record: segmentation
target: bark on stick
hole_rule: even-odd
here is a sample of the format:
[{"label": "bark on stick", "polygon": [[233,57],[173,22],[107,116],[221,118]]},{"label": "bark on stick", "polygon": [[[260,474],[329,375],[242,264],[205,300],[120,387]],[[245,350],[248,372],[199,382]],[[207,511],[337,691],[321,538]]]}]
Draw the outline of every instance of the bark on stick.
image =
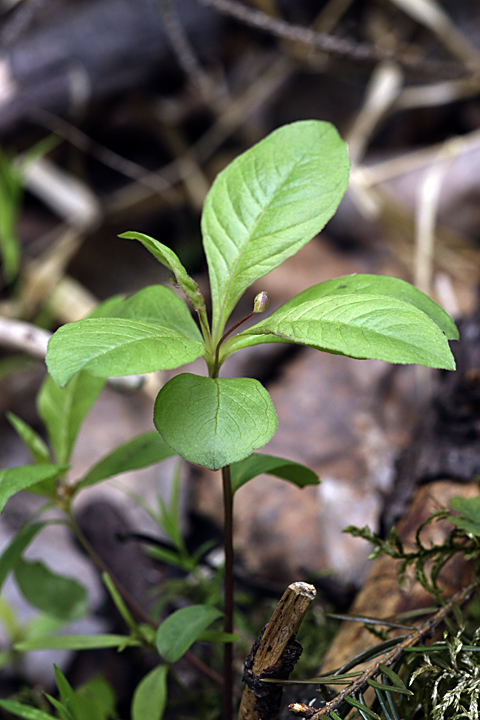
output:
[{"label": "bark on stick", "polygon": [[316,594],[316,590],[312,585],[301,582],[295,582],[288,587],[279,602],[269,622],[265,627],[262,634],[255,644],[245,664],[244,678],[246,683],[241,702],[238,720],[273,720],[277,713],[281,697],[281,685],[262,682],[263,679],[270,678],[287,679],[301,652],[301,647],[295,638],[304,617]]}]

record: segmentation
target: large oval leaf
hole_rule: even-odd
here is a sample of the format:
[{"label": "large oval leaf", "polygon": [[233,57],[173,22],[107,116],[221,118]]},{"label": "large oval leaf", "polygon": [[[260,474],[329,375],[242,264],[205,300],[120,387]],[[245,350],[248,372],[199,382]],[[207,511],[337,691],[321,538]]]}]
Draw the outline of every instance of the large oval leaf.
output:
[{"label": "large oval leaf", "polygon": [[192,361],[205,353],[204,343],[190,338],[169,327],[122,318],[87,318],[61,327],[51,338],[48,345],[46,360],[50,374],[59,385],[63,386],[78,372],[83,369],[98,377],[120,376],[153,372],[157,370],[174,368]]},{"label": "large oval leaf", "polygon": [[254,450],[260,448],[270,440],[277,428],[277,416],[268,392],[258,381],[249,378],[215,379],[188,374],[182,374],[170,380],[162,389],[156,399],[154,411],[154,424],[164,439],[179,455],[191,462],[215,470],[246,457]]},{"label": "large oval leaf", "polygon": [[206,199],[202,216],[202,235],[208,263],[212,298],[214,339],[218,341],[226,321],[239,298],[252,282],[266,274],[296,252],[321,230],[334,213],[348,185],[349,164],[345,145],[334,128],[328,123],[316,121],[302,121],[281,127],[235,160],[217,176]]},{"label": "large oval leaf", "polygon": [[[354,274],[340,277],[317,284],[303,291],[282,306],[278,311],[249,329],[242,332],[227,340],[222,346],[220,352],[221,363],[231,354],[239,349],[259,344],[275,342],[295,342],[279,335],[269,334],[265,328],[270,325],[270,320],[291,312],[296,308],[300,308],[306,302],[328,297],[345,296],[373,295],[385,298],[385,303],[388,304],[388,298],[393,298],[410,304],[423,312],[445,335],[449,339],[458,339],[458,331],[452,318],[436,303],[412,285],[398,278],[368,274]],[[396,310],[392,305],[392,314]]]},{"label": "large oval leaf", "polygon": [[423,312],[409,303],[391,297],[360,294],[358,295],[330,296],[306,302],[294,307],[281,308],[260,324],[255,329],[279,336],[287,340],[359,359],[377,359],[400,364],[414,363],[432,367],[453,370],[455,365],[446,337],[436,324]]},{"label": "large oval leaf", "polygon": [[429,297],[414,286],[404,280],[395,277],[370,274],[351,274],[322,282],[306,289],[282,306],[283,310],[292,309],[308,301],[314,300],[329,296],[360,295],[373,295],[394,298],[409,303],[426,314],[442,331],[448,339],[459,339],[458,330],[453,320],[448,313]]}]

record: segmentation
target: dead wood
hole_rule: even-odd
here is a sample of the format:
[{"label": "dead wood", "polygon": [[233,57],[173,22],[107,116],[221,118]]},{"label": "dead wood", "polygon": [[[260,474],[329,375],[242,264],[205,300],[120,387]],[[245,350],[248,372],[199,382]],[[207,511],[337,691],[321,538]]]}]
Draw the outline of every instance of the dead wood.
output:
[{"label": "dead wood", "polygon": [[297,582],[291,584],[284,593],[271,618],[253,647],[245,663],[244,679],[246,683],[239,711],[239,720],[273,720],[277,714],[282,694],[282,686],[261,682],[266,678],[287,679],[302,651],[301,647],[295,638],[304,617],[316,594],[315,588],[307,583]]},{"label": "dead wood", "polygon": [[[35,120],[34,110],[38,108],[63,116],[83,112],[86,106],[117,94],[144,86],[154,77],[167,77],[178,71],[178,64],[172,51],[172,41],[164,25],[158,4],[149,0],[95,0],[90,2],[65,3],[57,13],[39,22],[34,30],[19,38],[0,58],[0,133],[11,131],[21,120]],[[177,0],[176,9],[180,22],[196,53],[204,60],[218,55],[220,32],[223,22],[218,14],[201,6],[193,0]]]}]

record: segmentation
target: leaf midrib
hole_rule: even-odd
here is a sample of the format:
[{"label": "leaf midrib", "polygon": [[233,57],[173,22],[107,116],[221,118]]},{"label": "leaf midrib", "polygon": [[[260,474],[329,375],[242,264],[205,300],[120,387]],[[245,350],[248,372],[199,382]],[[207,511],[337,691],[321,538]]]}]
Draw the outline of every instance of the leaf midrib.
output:
[{"label": "leaf midrib", "polygon": [[[305,151],[301,157],[297,159],[283,180],[278,186],[270,198],[267,204],[257,218],[253,227],[243,244],[243,245],[234,264],[230,277],[225,287],[224,298],[219,310],[219,321],[221,330],[223,330],[224,322],[222,325],[222,320],[226,303],[230,293],[231,288],[237,272],[238,266],[258,226],[268,210],[276,195],[278,195],[298,165],[303,162],[307,154]],[[235,215],[240,219],[236,210]],[[227,188],[227,181],[224,186]],[[243,169],[241,173],[243,176]]]}]

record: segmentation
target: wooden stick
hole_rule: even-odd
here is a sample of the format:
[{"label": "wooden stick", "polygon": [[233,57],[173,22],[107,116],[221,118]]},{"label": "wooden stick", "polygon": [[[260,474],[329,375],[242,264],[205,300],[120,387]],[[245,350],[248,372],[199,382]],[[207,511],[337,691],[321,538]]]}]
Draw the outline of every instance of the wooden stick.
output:
[{"label": "wooden stick", "polygon": [[294,582],[287,588],[262,634],[255,644],[245,664],[244,678],[247,684],[243,692],[238,720],[269,720],[275,717],[281,697],[281,686],[261,682],[262,678],[271,677],[287,679],[301,651],[301,646],[294,640],[306,613],[317,592],[312,585],[302,582]]}]

